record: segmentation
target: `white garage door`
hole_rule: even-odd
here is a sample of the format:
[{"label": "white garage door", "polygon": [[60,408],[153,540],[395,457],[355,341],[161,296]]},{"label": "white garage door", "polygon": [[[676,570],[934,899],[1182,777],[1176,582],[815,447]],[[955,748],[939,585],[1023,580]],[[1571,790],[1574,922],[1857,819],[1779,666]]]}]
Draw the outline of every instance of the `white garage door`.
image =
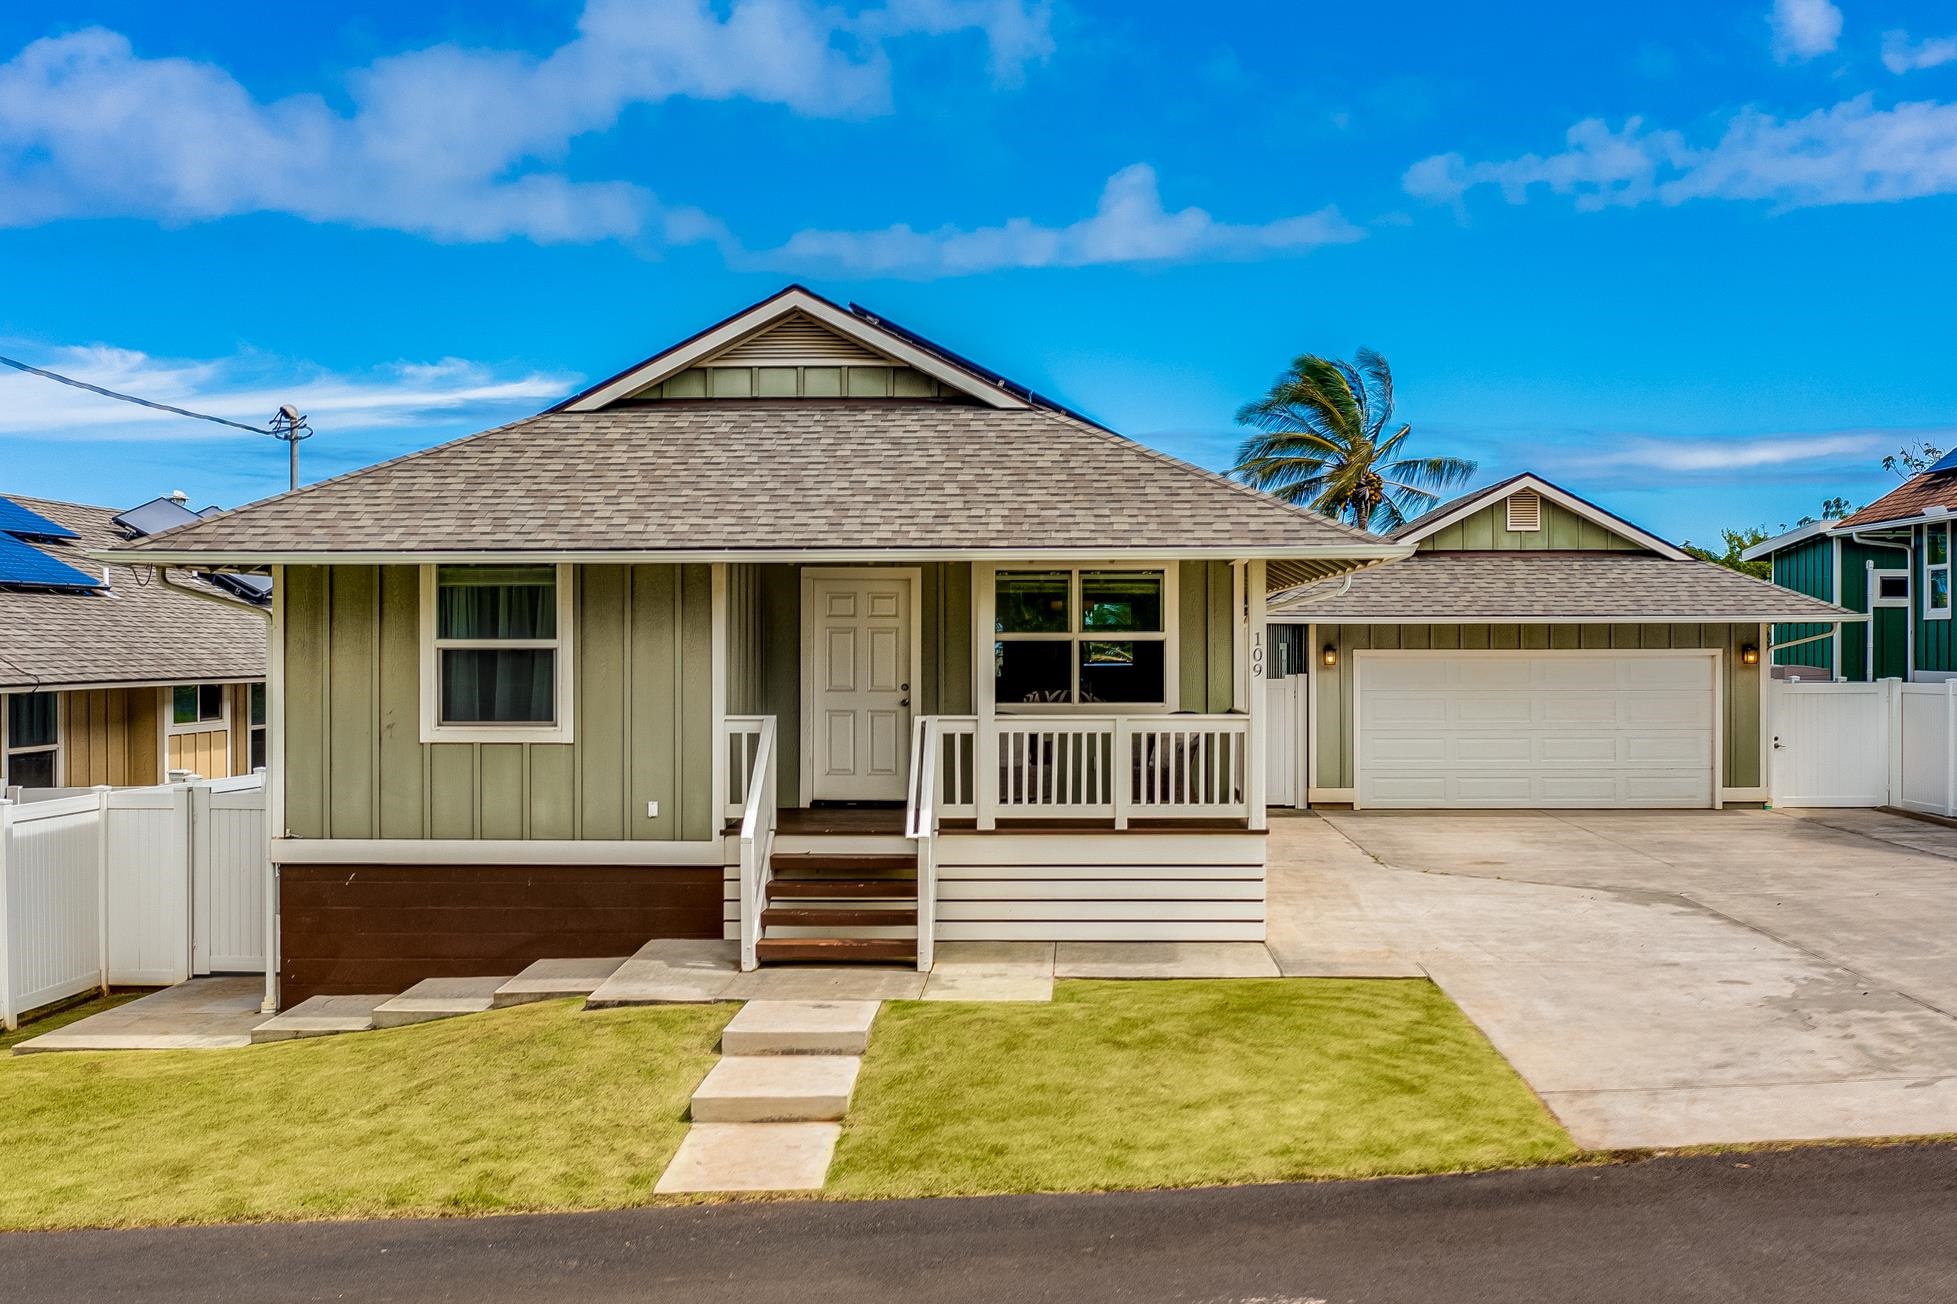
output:
[{"label": "white garage door", "polygon": [[1712,805],[1716,659],[1708,655],[1545,653],[1361,653],[1355,658],[1358,803],[1374,807],[1702,807]]}]

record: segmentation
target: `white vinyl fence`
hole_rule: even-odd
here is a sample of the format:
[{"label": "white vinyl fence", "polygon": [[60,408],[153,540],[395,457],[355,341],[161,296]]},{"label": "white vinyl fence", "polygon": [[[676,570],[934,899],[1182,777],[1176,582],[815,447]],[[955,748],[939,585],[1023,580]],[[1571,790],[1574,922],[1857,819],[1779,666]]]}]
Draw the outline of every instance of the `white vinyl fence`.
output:
[{"label": "white vinyl fence", "polygon": [[1957,680],[1935,683],[1908,683],[1892,679],[1869,684],[1778,682],[1773,687],[1772,797],[1776,805],[1791,807],[1890,806],[1957,819]]},{"label": "white vinyl fence", "polygon": [[117,985],[167,985],[209,972],[263,972],[265,965],[264,891],[267,876],[262,774],[244,778],[136,789],[96,789],[82,795],[19,803],[0,801],[0,1023],[11,1030],[22,1012],[89,990]]}]

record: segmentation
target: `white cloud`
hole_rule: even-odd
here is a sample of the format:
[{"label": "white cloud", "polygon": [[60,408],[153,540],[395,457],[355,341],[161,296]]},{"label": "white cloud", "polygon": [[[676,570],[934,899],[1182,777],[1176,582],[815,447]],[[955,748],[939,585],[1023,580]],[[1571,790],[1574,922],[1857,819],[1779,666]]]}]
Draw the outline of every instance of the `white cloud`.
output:
[{"label": "white cloud", "polygon": [[[12,356],[103,387],[261,427],[281,404],[294,403],[323,434],[398,430],[481,417],[529,415],[574,390],[577,377],[494,367],[453,357],[426,363],[400,362],[349,374],[249,353],[204,360],[169,359],[105,345],[48,347],[12,344],[5,350]],[[131,405],[9,369],[0,369],[0,439],[18,437],[38,441],[157,441],[175,443],[198,439],[251,439],[244,432]]]},{"label": "white cloud", "polygon": [[1864,460],[1881,450],[1895,446],[1895,432],[1852,431],[1848,432],[1779,434],[1724,440],[1713,438],[1672,440],[1649,436],[1617,434],[1606,437],[1607,448],[1570,454],[1564,464],[1585,469],[1635,469],[1686,474],[1710,472],[1760,471],[1794,467],[1804,463]]},{"label": "white cloud", "polygon": [[140,56],[124,36],[98,27],[33,42],[0,67],[0,228],[78,217],[137,216],[184,222],[249,212],[280,212],[315,221],[404,230],[449,240],[584,241],[651,234],[662,240],[724,239],[716,222],[692,209],[667,209],[644,187],[617,181],[575,181],[552,168],[576,137],[610,127],[628,106],[680,98],[768,102],[805,115],[851,117],[886,111],[890,100],[889,44],[901,37],[978,32],[990,46],[994,77],[1009,78],[1051,50],[1046,7],[1026,0],[898,0],[851,15],[811,0],[650,0],[587,0],[575,38],[545,56],[443,45],[385,57],[347,76],[348,114],[314,93],[260,101],[224,68],[188,59]]},{"label": "white cloud", "polygon": [[1957,60],[1957,36],[1912,41],[1907,31],[1893,30],[1885,33],[1882,56],[1883,63],[1891,72],[1900,75],[1910,71],[1934,68]]},{"label": "white cloud", "polygon": [[1829,0],[1776,0],[1768,20],[1773,34],[1773,46],[1776,57],[1784,62],[1804,61],[1832,51],[1836,48],[1843,25],[1843,13]]},{"label": "white cloud", "polygon": [[1715,143],[1695,147],[1678,131],[1649,131],[1638,117],[1616,130],[1596,118],[1572,126],[1560,153],[1470,163],[1459,152],[1435,156],[1413,165],[1402,179],[1407,193],[1435,202],[1459,202],[1468,191],[1482,185],[1496,185],[1511,203],[1523,203],[1538,184],[1572,198],[1583,211],[1655,202],[1672,205],[1703,198],[1768,201],[1783,209],[1840,204],[1890,202],[1957,192],[1957,104],[1924,101],[1878,109],[1867,95],[1792,120],[1749,109],[1737,115]]},{"label": "white cloud", "polygon": [[1105,264],[1251,258],[1277,253],[1293,253],[1360,240],[1366,234],[1329,207],[1310,214],[1250,225],[1222,222],[1195,206],[1171,212],[1164,209],[1154,169],[1139,163],[1117,172],[1106,184],[1094,215],[1063,226],[1041,225],[1028,218],[1014,218],[996,226],[969,229],[946,226],[922,232],[904,224],[871,231],[804,230],[779,248],[754,255],[753,261],[766,266],[825,266],[856,274],[930,277],[972,274],[1007,268],[1076,267]]}]

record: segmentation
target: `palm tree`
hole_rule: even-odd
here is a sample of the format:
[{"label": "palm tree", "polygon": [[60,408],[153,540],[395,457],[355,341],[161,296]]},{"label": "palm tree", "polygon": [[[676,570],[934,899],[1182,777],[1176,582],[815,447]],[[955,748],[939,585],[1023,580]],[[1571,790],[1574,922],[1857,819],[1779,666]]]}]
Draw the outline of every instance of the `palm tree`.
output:
[{"label": "palm tree", "polygon": [[1475,474],[1476,463],[1456,457],[1410,457],[1403,449],[1412,427],[1404,424],[1390,436],[1383,435],[1393,414],[1393,383],[1387,360],[1372,350],[1360,349],[1351,363],[1307,354],[1299,356],[1262,397],[1239,408],[1236,420],[1258,431],[1240,445],[1232,474],[1255,488],[1337,520],[1384,533],[1397,528],[1438,502],[1438,491],[1463,483]]}]

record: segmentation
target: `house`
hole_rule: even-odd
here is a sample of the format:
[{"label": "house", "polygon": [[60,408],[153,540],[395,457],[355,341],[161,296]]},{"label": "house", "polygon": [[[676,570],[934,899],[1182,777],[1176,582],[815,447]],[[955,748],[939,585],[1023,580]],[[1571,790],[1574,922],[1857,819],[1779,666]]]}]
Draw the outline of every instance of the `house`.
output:
[{"label": "house", "polygon": [[876,314],[790,287],[535,416],[104,552],[119,562],[272,576],[270,807],[283,1006],[315,994],[399,991],[421,978],[511,972],[540,957],[627,955],[650,938],[738,938],[743,965],[837,958],[928,964],[937,939],[1258,940],[1264,935],[1265,597],[1412,551],[1339,525],[1142,446]]},{"label": "house", "polygon": [[1957,644],[1951,636],[1951,513],[1957,509],[1957,454],[1949,455],[1875,502],[1841,520],[1811,522],[1755,546],[1742,554],[1748,560],[1771,559],[1776,584],[1832,602],[1868,617],[1860,626],[1838,631],[1829,627],[1785,624],[1775,627],[1774,665],[1777,676],[1865,681],[1890,678],[1914,681],[1942,681],[1957,673]]},{"label": "house", "polygon": [[1707,807],[1768,797],[1767,623],[1800,620],[1819,628],[1854,627],[1856,614],[1695,558],[1663,539],[1536,475],[1524,473],[1437,507],[1392,536],[1413,555],[1275,600],[1268,611],[1283,673],[1306,675],[1301,711],[1292,720],[1304,790],[1293,799],[1374,807]]},{"label": "house", "polygon": [[152,785],[176,770],[214,778],[246,773],[265,762],[266,595],[261,578],[180,576],[172,588],[148,565],[102,564],[91,555],[200,518],[173,498],[160,498],[127,512],[13,495],[0,501],[0,790]]}]

